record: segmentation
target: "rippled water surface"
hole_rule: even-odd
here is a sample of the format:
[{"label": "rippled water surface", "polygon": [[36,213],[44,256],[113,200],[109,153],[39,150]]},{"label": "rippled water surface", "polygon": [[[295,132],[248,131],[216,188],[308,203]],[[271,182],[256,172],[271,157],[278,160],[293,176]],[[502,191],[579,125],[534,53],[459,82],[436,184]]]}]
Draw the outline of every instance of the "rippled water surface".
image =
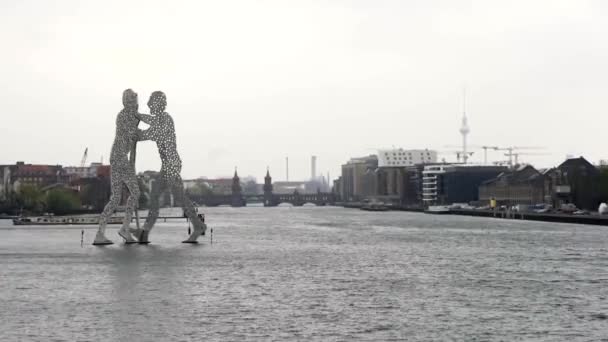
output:
[{"label": "rippled water surface", "polygon": [[152,233],[150,245],[122,245],[112,225],[107,234],[118,244],[106,247],[90,246],[96,227],[85,226],[85,246],[80,246],[80,227],[13,228],[8,221],[0,221],[0,341],[177,341],[284,340],[320,341],[447,340],[470,341],[502,340],[575,341],[608,341],[608,227],[600,227],[393,212],[372,213],[338,208],[285,208],[205,208],[208,225],[214,229],[213,245],[205,235],[198,246],[179,243],[188,235],[185,221],[160,222]]}]

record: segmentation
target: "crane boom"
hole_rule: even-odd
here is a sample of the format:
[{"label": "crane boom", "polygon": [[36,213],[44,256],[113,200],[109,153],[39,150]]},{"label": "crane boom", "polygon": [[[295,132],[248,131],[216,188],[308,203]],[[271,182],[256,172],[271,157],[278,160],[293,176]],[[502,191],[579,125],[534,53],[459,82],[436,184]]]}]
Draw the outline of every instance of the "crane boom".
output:
[{"label": "crane boom", "polygon": [[500,151],[504,151],[508,152],[504,155],[509,157],[509,164],[512,169],[514,165],[513,162],[514,157],[515,159],[515,164],[519,163],[518,162],[518,156],[523,153],[521,153],[515,152],[518,150],[537,150],[544,149],[544,147],[536,146],[511,146],[507,147],[499,147],[494,150]]},{"label": "crane boom", "polygon": [[88,156],[88,147],[86,147],[81,160],[80,167],[84,167]]}]

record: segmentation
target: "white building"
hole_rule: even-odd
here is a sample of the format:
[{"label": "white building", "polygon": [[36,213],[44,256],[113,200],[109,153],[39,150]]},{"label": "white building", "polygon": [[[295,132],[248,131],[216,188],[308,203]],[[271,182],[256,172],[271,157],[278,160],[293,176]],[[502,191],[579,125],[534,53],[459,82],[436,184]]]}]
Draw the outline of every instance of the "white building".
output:
[{"label": "white building", "polygon": [[419,164],[428,164],[437,163],[437,151],[425,149],[423,150],[406,150],[399,148],[401,149],[379,150],[378,153],[378,167],[402,167],[413,166]]},{"label": "white building", "polygon": [[90,166],[79,167],[77,166],[68,166],[63,168],[65,172],[70,178],[72,180],[82,178],[94,178],[98,176],[98,167],[103,165],[100,163],[91,163]]},{"label": "white building", "polygon": [[436,203],[437,199],[438,186],[437,175],[445,173],[445,168],[450,165],[430,165],[424,167],[423,173],[422,194],[423,198],[422,199],[424,204],[431,204]]}]

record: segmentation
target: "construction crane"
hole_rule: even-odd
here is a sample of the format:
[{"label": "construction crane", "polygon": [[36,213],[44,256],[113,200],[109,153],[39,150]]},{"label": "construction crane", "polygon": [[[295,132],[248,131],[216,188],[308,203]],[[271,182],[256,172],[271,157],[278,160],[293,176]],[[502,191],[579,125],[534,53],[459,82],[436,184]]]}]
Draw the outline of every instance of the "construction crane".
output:
[{"label": "construction crane", "polygon": [[88,147],[86,147],[81,160],[80,167],[84,167],[88,156]]},{"label": "construction crane", "polygon": [[497,146],[481,146],[481,147],[484,151],[484,165],[487,165],[488,163],[487,153],[488,149],[497,150],[498,150],[499,147]]},{"label": "construction crane", "polygon": [[[469,158],[471,158],[474,154],[474,152],[466,150],[466,149],[461,146],[453,145],[445,145],[442,147],[447,148],[459,148],[459,150],[455,150],[439,151],[437,152],[452,153],[456,154],[458,163],[461,163],[461,159],[462,159],[462,163],[467,164]],[[467,148],[477,148],[481,146],[475,145],[467,145]]]},{"label": "construction crane", "polygon": [[503,155],[508,156],[513,156],[515,165],[518,165],[519,163],[519,156],[524,155],[548,155],[548,153],[532,153],[518,152],[515,152],[511,153],[507,153]]},{"label": "construction crane", "polygon": [[519,152],[515,152],[515,151],[520,150],[535,150],[544,149],[544,147],[521,146],[520,146],[511,146],[507,147],[499,147],[494,149],[494,150],[499,151],[506,151],[505,156],[509,157],[509,165],[512,169],[514,165],[515,164],[513,163],[518,164],[518,156],[524,153]]},{"label": "construction crane", "polygon": [[492,162],[493,165],[500,166],[504,166],[509,165],[509,161],[507,160],[499,160],[501,161],[496,161]]},{"label": "construction crane", "polygon": [[474,154],[474,152],[466,152],[466,156],[463,151],[459,150],[439,150],[438,153],[443,155],[448,154],[455,154],[457,158],[457,163],[461,163],[461,158],[466,164],[466,160]]}]

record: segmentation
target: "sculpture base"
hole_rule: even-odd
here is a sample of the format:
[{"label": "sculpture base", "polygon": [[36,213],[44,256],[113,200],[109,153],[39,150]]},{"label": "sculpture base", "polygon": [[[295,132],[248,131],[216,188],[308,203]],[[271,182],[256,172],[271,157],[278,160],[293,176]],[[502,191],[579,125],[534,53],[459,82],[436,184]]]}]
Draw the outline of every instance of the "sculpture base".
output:
[{"label": "sculpture base", "polygon": [[98,246],[107,245],[111,245],[114,243],[111,241],[102,241],[98,242],[93,242],[92,245]]},{"label": "sculpture base", "polygon": [[189,237],[185,240],[181,242],[183,243],[187,243],[194,244],[198,243],[197,240],[199,237],[205,233],[207,226],[203,223],[199,221],[199,224],[201,224],[201,226],[196,226],[198,225],[194,224],[193,230]]},{"label": "sculpture base", "polygon": [[98,246],[105,245],[109,245],[113,244],[113,242],[107,238],[105,236],[102,232],[98,231],[94,240],[93,245]]},{"label": "sculpture base", "polygon": [[197,240],[201,235],[202,231],[198,230],[194,230],[190,236],[185,240],[181,242],[184,243],[191,243],[195,244],[198,243]]},{"label": "sculpture base", "polygon": [[118,231],[118,235],[124,239],[124,243],[127,244],[132,244],[137,243],[137,240],[135,240],[129,231],[128,228],[124,227]]},{"label": "sculpture base", "polygon": [[141,229],[142,228],[138,228],[136,229],[131,229],[130,232],[136,237],[138,245],[139,244],[148,244],[151,242],[148,240],[149,230]]}]

